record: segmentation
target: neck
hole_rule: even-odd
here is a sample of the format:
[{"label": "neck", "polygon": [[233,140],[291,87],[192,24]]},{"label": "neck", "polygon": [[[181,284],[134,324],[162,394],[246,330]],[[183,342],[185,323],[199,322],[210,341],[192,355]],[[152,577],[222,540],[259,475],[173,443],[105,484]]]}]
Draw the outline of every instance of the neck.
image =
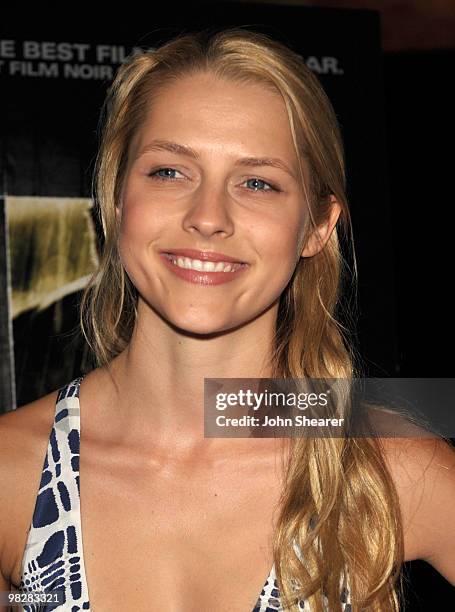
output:
[{"label": "neck", "polygon": [[126,444],[132,444],[164,450],[175,456],[185,456],[202,449],[210,449],[223,444],[231,449],[254,446],[258,448],[269,446],[272,440],[244,438],[230,439],[204,438],[204,378],[265,378],[272,377],[270,359],[274,338],[276,311],[275,307],[243,326],[223,332],[203,335],[192,334],[176,329],[149,309],[139,309],[136,323],[129,346],[104,369],[102,373],[108,383],[102,386],[107,389],[105,409],[109,417],[112,438]]}]

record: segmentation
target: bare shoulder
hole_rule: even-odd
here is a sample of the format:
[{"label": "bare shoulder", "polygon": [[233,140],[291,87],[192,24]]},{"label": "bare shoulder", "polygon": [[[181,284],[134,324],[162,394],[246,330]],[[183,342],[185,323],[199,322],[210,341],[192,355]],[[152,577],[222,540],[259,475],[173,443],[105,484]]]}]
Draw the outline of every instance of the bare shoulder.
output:
[{"label": "bare shoulder", "polygon": [[58,392],[57,390],[32,402],[0,416],[0,491],[2,492],[0,508],[0,567],[2,575],[6,578],[14,580],[14,572],[24,549],[38,490],[49,437],[52,427],[55,411],[55,404]]},{"label": "bare shoulder", "polygon": [[453,510],[455,506],[455,447],[440,437],[423,437],[421,438],[381,438],[380,441],[386,463],[395,485],[398,494],[403,522],[405,542],[405,560],[422,559],[428,562],[450,582],[455,585],[455,514]]}]

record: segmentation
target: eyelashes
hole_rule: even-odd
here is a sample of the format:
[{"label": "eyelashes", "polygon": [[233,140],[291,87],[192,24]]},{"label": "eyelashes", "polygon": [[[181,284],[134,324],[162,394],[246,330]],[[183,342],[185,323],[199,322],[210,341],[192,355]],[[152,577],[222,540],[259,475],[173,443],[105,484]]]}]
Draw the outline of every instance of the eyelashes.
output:
[{"label": "eyelashes", "polygon": [[[176,180],[180,180],[168,175],[166,176],[160,176],[158,173],[165,171],[175,172],[179,173],[179,171],[173,168],[169,167],[161,167],[157,169],[152,171],[147,175],[154,180],[162,181],[167,182],[171,182]],[[270,189],[262,189],[254,188],[249,190],[255,193],[262,193],[281,192],[281,190],[275,185],[269,182],[259,178],[255,177],[250,177],[252,178],[245,179],[244,183],[254,181],[268,186]]]}]

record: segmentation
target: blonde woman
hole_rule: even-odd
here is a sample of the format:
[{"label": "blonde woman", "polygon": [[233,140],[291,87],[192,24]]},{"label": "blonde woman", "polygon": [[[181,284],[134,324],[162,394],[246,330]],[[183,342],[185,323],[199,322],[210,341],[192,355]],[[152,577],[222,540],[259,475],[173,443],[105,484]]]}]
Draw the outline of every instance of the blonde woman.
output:
[{"label": "blonde woman", "polygon": [[296,53],[274,40],[240,27],[218,32],[185,33],[157,49],[130,57],[120,68],[107,98],[104,128],[96,169],[95,193],[105,237],[101,264],[86,290],[81,307],[81,324],[96,360],[95,369],[61,389],[1,418],[0,516],[1,590],[14,586],[28,594],[61,592],[62,600],[42,604],[41,610],[93,611],[256,612],[279,610],[399,610],[400,568],[404,560],[423,558],[455,584],[455,453],[445,441],[333,437],[204,438],[204,378],[351,378],[357,374],[354,353],[335,317],[344,269],[338,239],[350,229],[341,138],[334,112],[319,83]]}]

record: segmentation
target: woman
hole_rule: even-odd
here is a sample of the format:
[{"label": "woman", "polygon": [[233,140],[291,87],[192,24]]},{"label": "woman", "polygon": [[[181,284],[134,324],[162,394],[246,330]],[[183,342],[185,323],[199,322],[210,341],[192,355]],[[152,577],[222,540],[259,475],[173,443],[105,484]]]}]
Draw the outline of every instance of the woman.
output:
[{"label": "woman", "polygon": [[[64,610],[262,611],[267,610],[398,610],[398,578],[403,560],[425,558],[455,584],[455,522],[450,508],[455,501],[454,451],[443,441],[334,437],[270,438],[204,438],[204,378],[350,378],[358,374],[353,351],[335,317],[344,263],[339,250],[339,232],[349,230],[342,145],[334,112],[320,85],[298,55],[271,38],[239,28],[213,33],[184,34],[152,52],[132,56],[119,70],[106,101],[107,114],[96,170],[96,193],[105,240],[101,264],[83,296],[81,326],[99,367],[60,390],[2,418],[2,490],[7,492],[0,516],[4,590],[9,582],[27,591],[64,590]],[[49,445],[41,479],[38,469]],[[4,521],[14,515],[13,529]]]}]

